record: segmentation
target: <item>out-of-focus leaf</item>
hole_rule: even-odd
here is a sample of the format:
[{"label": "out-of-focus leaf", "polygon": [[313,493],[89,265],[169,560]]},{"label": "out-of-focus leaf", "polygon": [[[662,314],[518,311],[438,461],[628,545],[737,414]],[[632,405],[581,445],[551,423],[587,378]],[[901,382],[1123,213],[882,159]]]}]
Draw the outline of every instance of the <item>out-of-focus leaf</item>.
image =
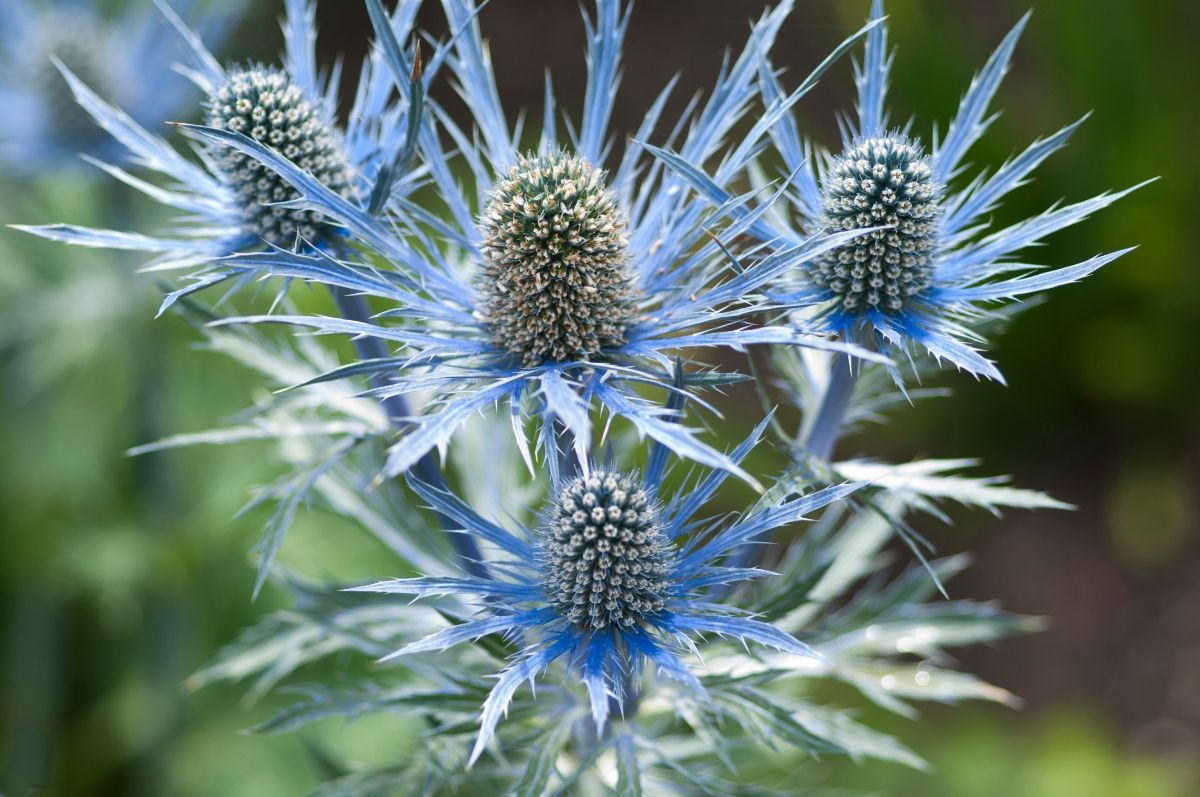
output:
[{"label": "out-of-focus leaf", "polygon": [[943,460],[919,460],[899,465],[862,460],[847,461],[836,464],[835,469],[847,478],[867,481],[905,499],[919,508],[930,508],[929,502],[920,499],[951,500],[969,506],[982,507],[997,515],[1001,508],[1044,509],[1071,509],[1070,505],[1052,498],[1041,492],[1013,487],[1005,484],[1007,477],[966,477],[952,473],[978,463],[974,459],[948,459]]},{"label": "out-of-focus leaf", "polygon": [[542,734],[533,748],[521,778],[513,792],[514,797],[541,797],[548,785],[551,777],[556,771],[556,762],[572,732],[572,724],[569,717],[550,725],[546,733]]},{"label": "out-of-focus leaf", "polygon": [[879,732],[853,720],[848,714],[807,703],[797,703],[789,706],[795,719],[814,734],[828,740],[842,749],[847,755],[856,760],[867,758],[891,761],[919,769],[925,769],[929,766],[925,761],[893,737]]},{"label": "out-of-focus leaf", "polygon": [[948,648],[990,641],[1010,635],[1038,630],[1041,625],[1037,620],[1001,611],[993,605],[962,601],[954,601],[903,607],[902,618],[873,623],[818,644],[818,649],[827,656],[859,655],[916,655],[927,658],[935,657]]},{"label": "out-of-focus leaf", "polygon": [[186,685],[191,691],[222,680],[237,681],[253,676],[258,678],[251,692],[252,699],[260,696],[303,665],[341,650],[352,650],[373,658],[384,656],[398,644],[397,640],[406,639],[429,632],[436,620],[431,610],[394,603],[384,604],[373,601],[353,608],[318,608],[306,611],[283,611],[272,614],[258,624],[247,629],[234,641],[221,650],[213,662],[187,679]]},{"label": "out-of-focus leaf", "polygon": [[474,715],[486,693],[480,694],[431,690],[420,688],[405,688],[389,690],[371,688],[335,691],[318,684],[289,690],[303,694],[307,698],[290,706],[251,730],[256,733],[271,734],[291,732],[312,722],[334,716],[350,720],[373,713],[420,712],[447,712]]},{"label": "out-of-focus leaf", "polygon": [[637,755],[635,739],[631,733],[623,733],[618,736],[614,746],[615,748],[618,777],[614,791],[614,797],[642,797],[641,774]]},{"label": "out-of-focus leaf", "polygon": [[1006,690],[987,683],[972,675],[923,665],[902,665],[883,662],[854,660],[841,662],[828,673],[831,677],[851,684],[879,706],[905,716],[913,716],[913,711],[903,700],[910,700],[955,703],[967,700],[991,701],[1013,706],[1019,703],[1018,699]]},{"label": "out-of-focus leaf", "polygon": [[732,683],[726,686],[710,690],[714,703],[720,706],[741,728],[767,746],[786,743],[810,753],[837,753],[846,752],[838,744],[811,731],[781,706],[778,697],[748,686]]}]

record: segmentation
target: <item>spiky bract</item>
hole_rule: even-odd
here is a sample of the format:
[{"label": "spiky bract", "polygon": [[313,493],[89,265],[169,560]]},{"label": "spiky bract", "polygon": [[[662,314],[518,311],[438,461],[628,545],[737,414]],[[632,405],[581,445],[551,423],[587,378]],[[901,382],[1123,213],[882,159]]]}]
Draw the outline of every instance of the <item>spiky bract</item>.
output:
[{"label": "spiky bract", "polygon": [[581,628],[602,631],[612,626],[631,627],[663,611],[670,585],[669,574],[673,550],[660,525],[658,515],[647,492],[635,479],[623,474],[594,470],[589,476],[575,478],[562,489],[553,509],[540,549],[545,565],[545,590],[564,616]]},{"label": "spiky bract", "polygon": [[[271,68],[253,67],[229,74],[227,81],[209,99],[209,125],[241,133],[276,150],[331,189],[344,196],[350,194],[352,172],[343,150],[341,134],[304,95],[303,91],[282,72]],[[297,234],[308,241],[317,241],[328,232],[328,224],[319,212],[280,207],[278,203],[299,199],[299,194],[286,180],[254,158],[226,147],[213,150],[218,170],[241,204],[247,230],[271,244],[284,247],[294,245]]]},{"label": "spiky bract", "polygon": [[908,298],[919,294],[931,284],[932,258],[936,248],[936,227],[939,216],[938,192],[930,162],[918,143],[899,134],[859,140],[831,159],[823,183],[823,219],[829,231],[852,230],[879,226],[888,228],[862,236],[815,261],[810,273],[813,280],[839,297],[841,306],[848,311],[879,309],[898,313]]},{"label": "spiky bract", "polygon": [[497,345],[520,357],[527,367],[545,362],[585,359],[610,346],[620,345],[632,316],[632,291],[626,263],[626,224],[612,192],[605,186],[604,173],[580,157],[563,153],[524,156],[497,185],[482,218],[484,270],[481,287],[485,298],[483,311]]}]

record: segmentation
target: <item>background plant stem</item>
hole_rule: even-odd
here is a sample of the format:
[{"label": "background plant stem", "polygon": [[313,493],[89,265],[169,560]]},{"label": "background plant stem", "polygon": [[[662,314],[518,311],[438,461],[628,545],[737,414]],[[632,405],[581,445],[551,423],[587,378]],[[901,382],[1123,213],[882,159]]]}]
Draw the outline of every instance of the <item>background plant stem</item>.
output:
[{"label": "background plant stem", "polygon": [[[459,558],[461,566],[474,577],[485,577],[487,573],[480,551],[474,539],[470,535],[459,533],[449,533],[448,537]],[[359,294],[343,288],[333,288],[331,292],[342,318],[369,324],[371,314],[365,298]],[[392,395],[382,400],[382,404],[390,423],[401,433],[407,427],[411,409],[403,395]],[[413,469],[416,476],[436,489],[444,489],[445,481],[434,451],[421,458]],[[382,339],[361,336],[353,341],[359,357],[363,359],[385,359],[391,356]],[[435,513],[439,524],[446,531],[454,528],[452,521],[439,513]],[[374,373],[371,378],[372,387],[378,388],[385,384],[385,377],[380,373]]]}]

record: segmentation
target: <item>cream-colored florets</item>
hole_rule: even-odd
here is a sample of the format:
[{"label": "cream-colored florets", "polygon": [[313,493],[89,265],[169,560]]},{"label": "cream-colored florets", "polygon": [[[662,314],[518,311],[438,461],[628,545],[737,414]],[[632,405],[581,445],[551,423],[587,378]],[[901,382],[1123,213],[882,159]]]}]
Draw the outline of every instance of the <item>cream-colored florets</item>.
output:
[{"label": "cream-colored florets", "polygon": [[621,345],[633,312],[632,290],[626,264],[626,224],[612,192],[604,185],[603,173],[582,158],[558,153],[522,158],[496,186],[481,219],[483,270],[480,285],[484,300],[483,313],[497,345],[520,357],[524,365],[587,359],[609,347]]}]

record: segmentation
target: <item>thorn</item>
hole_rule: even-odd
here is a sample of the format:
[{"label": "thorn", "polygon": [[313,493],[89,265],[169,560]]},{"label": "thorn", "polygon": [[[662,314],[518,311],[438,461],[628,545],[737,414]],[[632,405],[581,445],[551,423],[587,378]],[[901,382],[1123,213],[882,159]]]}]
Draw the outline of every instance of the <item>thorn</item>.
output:
[{"label": "thorn", "polygon": [[413,43],[413,64],[410,76],[410,83],[416,82],[423,77],[423,67],[422,54],[419,37],[414,36]]},{"label": "thorn", "polygon": [[730,251],[723,243],[716,233],[705,226],[704,232],[709,236],[739,273],[744,273],[745,270],[741,263]]}]

